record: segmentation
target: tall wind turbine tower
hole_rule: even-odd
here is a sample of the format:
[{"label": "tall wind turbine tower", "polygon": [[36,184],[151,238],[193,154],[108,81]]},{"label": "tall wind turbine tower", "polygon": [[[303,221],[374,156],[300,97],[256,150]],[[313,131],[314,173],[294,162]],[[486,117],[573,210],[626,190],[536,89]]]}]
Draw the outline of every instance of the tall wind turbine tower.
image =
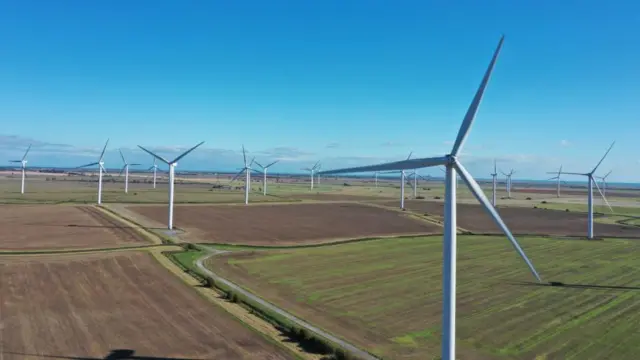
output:
[{"label": "tall wind turbine tower", "polygon": [[[256,161],[254,161],[257,165],[261,167],[263,171],[263,195],[267,196],[267,172],[270,167],[279,162],[279,160],[277,160],[265,166],[263,166],[259,163]],[[258,170],[253,170],[256,171]]]},{"label": "tall wind turbine tower", "polygon": [[121,171],[120,172],[119,176],[121,176],[124,171],[125,175],[125,193],[128,193],[128,186],[129,170],[129,166],[135,166],[142,165],[136,163],[130,164],[127,162],[120,148],[119,151],[122,160],[124,164],[124,165]]},{"label": "tall wind turbine tower", "polygon": [[612,171],[609,171],[608,173],[601,177],[596,176],[596,178],[600,179],[601,180],[602,188],[602,192],[604,196],[606,196],[607,180],[606,182],[607,177],[611,174]]},{"label": "tall wind turbine tower", "polygon": [[507,237],[516,251],[525,262],[536,279],[541,282],[540,277],[532,264],[496,210],[490,203],[479,185],[466,169],[458,157],[463,147],[474,120],[475,115],[482,99],[484,91],[489,80],[503,42],[503,37],[499,43],[488,68],[470,106],[467,111],[452,149],[450,153],[440,157],[414,159],[376,165],[327,171],[322,174],[333,174],[413,169],[436,166],[446,166],[445,192],[444,231],[443,262],[443,292],[441,360],[455,360],[456,323],[456,265],[457,243],[456,188],[456,173],[458,172],[476,198],[481,204]]},{"label": "tall wind turbine tower", "polygon": [[105,151],[109,141],[109,139],[108,138],[97,162],[92,163],[77,167],[77,168],[81,168],[98,165],[99,172],[98,187],[98,204],[100,205],[102,202],[102,184],[103,172],[107,173],[106,169],[104,167],[104,163],[103,159]]},{"label": "tall wind turbine tower", "polygon": [[561,165],[558,172],[556,173],[548,173],[551,174],[557,174],[556,176],[549,179],[547,180],[557,180],[557,198],[560,198],[560,188],[562,169],[562,165]]},{"label": "tall wind turbine tower", "polygon": [[153,169],[153,187],[155,190],[156,186],[156,179],[158,166],[156,162],[157,161],[155,157],[153,157],[153,165],[147,169],[147,171]]},{"label": "tall wind turbine tower", "polygon": [[20,163],[21,165],[21,194],[24,194],[25,190],[25,183],[26,169],[27,159],[26,159],[31,147],[31,143],[27,149],[21,160],[12,160],[9,162],[14,163]]},{"label": "tall wind turbine tower", "polygon": [[175,168],[178,164],[178,161],[200,146],[205,142],[203,141],[198,144],[184,152],[171,161],[152,152],[139,145],[137,146],[141,149],[151,155],[158,160],[168,165],[169,167],[169,181],[168,208],[168,229],[171,230],[173,229],[173,218],[174,196],[174,186]]},{"label": "tall wind turbine tower", "polygon": [[317,169],[320,163],[319,162],[316,162],[314,166],[310,168],[304,168],[301,170],[309,171],[310,173],[310,181],[311,179],[310,186],[311,191],[314,187],[314,173]]},{"label": "tall wind turbine tower", "polygon": [[584,176],[586,176],[588,180],[588,231],[587,235],[588,239],[594,239],[593,222],[593,185],[594,185],[602,197],[604,201],[609,208],[612,213],[613,211],[605,196],[603,194],[594,178],[594,174],[597,169],[604,160],[616,142],[614,140],[610,146],[601,159],[596,165],[590,172],[584,173],[562,172],[561,174]]},{"label": "tall wind turbine tower", "polygon": [[507,198],[511,199],[511,182],[512,176],[515,172],[512,168],[511,171],[508,173],[506,173],[502,171],[501,172],[506,178],[506,182],[505,182],[507,194]]},{"label": "tall wind turbine tower", "polygon": [[231,182],[235,181],[244,171],[245,173],[245,205],[248,205],[251,177],[250,179],[252,169],[251,166],[254,162],[255,158],[252,159],[250,163],[247,163],[246,152],[244,146],[242,146],[244,166],[234,177]]},{"label": "tall wind turbine tower", "polygon": [[495,158],[494,160],[494,169],[492,174],[491,172],[492,180],[492,204],[495,208],[496,205],[497,189],[497,175],[498,177],[497,170],[497,166]]}]

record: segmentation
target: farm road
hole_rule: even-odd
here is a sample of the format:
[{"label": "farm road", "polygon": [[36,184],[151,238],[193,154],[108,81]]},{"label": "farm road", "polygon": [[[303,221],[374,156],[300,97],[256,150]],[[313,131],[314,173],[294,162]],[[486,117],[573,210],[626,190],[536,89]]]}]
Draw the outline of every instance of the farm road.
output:
[{"label": "farm road", "polygon": [[285,318],[293,323],[310,331],[340,346],[354,355],[363,360],[379,360],[378,358],[360,349],[355,346],[336,337],[298,318],[278,307],[258,297],[243,289],[234,283],[217,275],[204,266],[204,262],[211,257],[230,252],[221,250],[210,250],[209,254],[196,260],[196,264],[200,270],[214,279],[214,281],[223,283],[234,291],[249,299],[267,309]]}]

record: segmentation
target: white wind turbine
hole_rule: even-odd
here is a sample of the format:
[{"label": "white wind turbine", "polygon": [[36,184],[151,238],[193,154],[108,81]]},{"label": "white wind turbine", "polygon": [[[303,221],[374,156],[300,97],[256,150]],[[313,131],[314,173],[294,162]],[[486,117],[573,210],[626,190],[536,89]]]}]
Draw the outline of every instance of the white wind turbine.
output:
[{"label": "white wind turbine", "polygon": [[[560,189],[561,183],[562,165],[561,165],[559,169],[556,176],[548,179],[549,180],[557,180],[557,197],[560,198]],[[557,173],[548,173],[551,174],[555,174]]]},{"label": "white wind turbine", "polygon": [[586,173],[561,172],[561,174],[584,176],[588,177],[588,231],[587,235],[588,239],[594,239],[593,222],[593,185],[594,185],[602,197],[604,201],[609,208],[611,212],[614,212],[598,185],[594,178],[594,174],[597,169],[604,160],[616,142],[614,140],[610,146],[601,159],[591,171]]},{"label": "white wind turbine", "polygon": [[128,193],[128,186],[129,170],[129,166],[138,166],[142,164],[140,164],[135,163],[131,164],[127,163],[127,162],[120,148],[119,151],[122,160],[124,164],[124,165],[120,172],[119,176],[121,176],[124,171],[125,175],[125,193]]},{"label": "white wind turbine", "polygon": [[505,182],[507,194],[507,198],[511,199],[511,187],[512,181],[511,183],[512,176],[515,172],[512,168],[511,171],[508,173],[501,171],[502,174],[506,176],[506,182]]},{"label": "white wind turbine", "polygon": [[157,161],[155,157],[153,157],[153,165],[147,169],[147,171],[153,169],[153,187],[155,190],[156,186],[156,179],[158,166],[156,162]]},{"label": "white wind turbine", "polygon": [[[245,173],[245,205],[248,205],[249,193],[250,189],[250,185],[251,179],[250,181],[251,171],[251,165],[253,164],[255,157],[249,164],[247,163],[246,152],[244,146],[242,146],[244,165],[231,181],[231,183],[237,179],[244,171]],[[266,171],[265,174],[266,176]]]},{"label": "white wind turbine", "polygon": [[443,294],[442,347],[441,360],[455,360],[455,343],[456,275],[456,172],[458,172],[477,199],[505,234],[521,258],[525,261],[531,272],[537,280],[542,281],[533,265],[507,227],[478,184],[462,164],[458,158],[469,132],[501,48],[504,38],[501,38],[489,66],[465,116],[450,154],[439,157],[414,159],[376,165],[326,171],[322,174],[331,174],[416,169],[425,167],[440,166],[444,165],[446,169],[445,194],[444,229],[444,245]]},{"label": "white wind turbine", "polygon": [[[267,191],[267,173],[269,168],[275,164],[279,162],[279,160],[277,160],[265,166],[263,166],[259,163],[256,161],[254,161],[257,165],[261,167],[263,171],[263,195],[265,195],[266,197]],[[253,170],[256,171],[258,170]]]},{"label": "white wind turbine", "polygon": [[198,144],[184,152],[171,161],[152,152],[139,145],[137,146],[141,149],[151,155],[158,160],[168,165],[169,167],[169,178],[168,211],[168,229],[171,230],[173,229],[173,218],[174,196],[174,186],[175,168],[178,164],[178,161],[200,146],[205,142],[203,141]]},{"label": "white wind turbine", "polygon": [[317,176],[317,178],[316,185],[319,186],[320,184],[320,172],[319,172],[322,167],[322,164],[320,163],[318,163],[318,165],[315,170],[314,172]]},{"label": "white wind turbine", "polygon": [[100,155],[98,162],[96,162],[77,167],[78,168],[82,168],[91,166],[98,165],[99,172],[98,187],[98,204],[100,205],[102,201],[102,184],[103,172],[107,173],[106,169],[104,167],[104,163],[103,159],[105,151],[109,141],[109,139],[108,138],[103,149]]},{"label": "white wind turbine", "polygon": [[495,208],[496,204],[497,184],[497,178],[498,174],[497,173],[497,168],[496,161],[494,158],[494,168],[493,173],[489,174],[492,176],[492,204]]},{"label": "white wind turbine", "polygon": [[[400,198],[401,202],[400,203],[400,207],[401,209],[405,209],[404,203],[405,197],[404,195],[405,191],[406,175],[405,170],[402,170],[398,172],[400,172],[401,176],[401,189]],[[386,174],[392,173],[396,173],[399,171],[390,171],[388,172],[383,172]],[[411,157],[413,152],[410,152],[407,158],[408,161]],[[378,171],[377,173],[376,171],[376,177],[377,175]]]},{"label": "white wind turbine", "polygon": [[25,190],[25,179],[26,173],[27,155],[29,153],[31,146],[31,144],[30,144],[21,160],[12,160],[9,162],[14,163],[20,163],[21,165],[21,174],[22,172],[21,181],[21,194],[24,194]]},{"label": "white wind turbine", "polygon": [[601,179],[602,189],[603,196],[606,196],[606,192],[607,184],[606,178],[610,175],[612,171],[609,171],[608,173],[601,177],[596,176],[596,178]]},{"label": "white wind turbine", "polygon": [[300,170],[310,171],[310,178],[311,182],[310,185],[310,189],[313,189],[314,185],[314,172],[318,169],[319,165],[319,161],[317,162],[316,162],[314,166],[310,168],[304,168]]}]

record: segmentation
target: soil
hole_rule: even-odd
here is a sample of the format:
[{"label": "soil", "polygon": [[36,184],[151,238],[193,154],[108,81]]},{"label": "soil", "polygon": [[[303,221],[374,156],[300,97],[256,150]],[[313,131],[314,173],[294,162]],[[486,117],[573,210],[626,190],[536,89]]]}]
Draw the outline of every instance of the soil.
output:
[{"label": "soil", "polygon": [[[569,236],[586,236],[587,230],[587,217],[586,213],[568,212],[556,210],[516,207],[498,207],[498,212],[513,234],[519,234]],[[480,205],[468,204],[457,204],[457,226],[475,233],[498,234],[503,233]],[[640,238],[640,227],[606,224],[594,222],[594,234],[599,237],[619,237]],[[427,214],[438,217],[442,217],[444,212],[444,203],[421,201],[408,201],[404,204],[409,210],[422,214]],[[389,202],[384,205],[397,206],[397,202]]]},{"label": "soil", "polygon": [[0,250],[23,250],[68,249],[108,247],[123,245],[134,245],[148,243],[149,241],[132,228],[105,214],[101,211],[91,206],[35,205],[0,205]]},{"label": "soil", "polygon": [[[186,231],[191,241],[251,245],[290,245],[319,243],[366,237],[441,233],[441,227],[409,217],[398,211],[354,203],[327,203],[297,204],[274,204],[219,206],[176,206],[174,210],[175,226]],[[158,222],[165,221],[166,206],[133,206],[128,209]]]},{"label": "soil", "polygon": [[76,359],[139,358],[177,359],[192,358],[223,359],[291,359],[287,353],[245,327],[220,308],[213,306],[158,264],[150,254],[139,252],[105,254],[101,257],[65,257],[67,261],[53,258],[49,261],[44,257],[34,257],[32,261],[14,261],[8,257],[0,258],[0,290],[3,295],[0,312],[2,324],[1,333],[4,360],[39,359],[43,357],[63,357]]}]

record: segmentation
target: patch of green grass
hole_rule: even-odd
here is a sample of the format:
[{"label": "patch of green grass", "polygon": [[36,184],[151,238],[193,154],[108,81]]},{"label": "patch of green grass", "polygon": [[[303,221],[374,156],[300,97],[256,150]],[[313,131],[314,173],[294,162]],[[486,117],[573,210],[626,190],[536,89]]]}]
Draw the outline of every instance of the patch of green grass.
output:
[{"label": "patch of green grass", "polygon": [[[640,207],[632,207],[612,206],[613,214],[610,210],[606,205],[594,205],[594,212],[603,214],[606,216],[618,215],[627,216],[640,216]],[[587,212],[587,204],[563,203],[555,203],[549,202],[545,204],[540,203],[535,205],[541,208],[551,209],[558,210],[563,210],[568,209],[573,212]]]},{"label": "patch of green grass", "polygon": [[[544,279],[577,286],[537,286],[531,274],[503,236],[458,236],[457,333],[460,357],[527,359],[539,357],[570,359],[624,359],[640,351],[640,333],[632,330],[640,321],[640,268],[636,264],[640,251],[640,240],[615,240],[593,241],[523,237],[518,239]],[[251,255],[238,253],[210,259],[208,266],[272,302],[360,346],[390,358],[427,358],[439,353],[442,286],[442,236],[382,240],[309,248],[255,252]]]}]

